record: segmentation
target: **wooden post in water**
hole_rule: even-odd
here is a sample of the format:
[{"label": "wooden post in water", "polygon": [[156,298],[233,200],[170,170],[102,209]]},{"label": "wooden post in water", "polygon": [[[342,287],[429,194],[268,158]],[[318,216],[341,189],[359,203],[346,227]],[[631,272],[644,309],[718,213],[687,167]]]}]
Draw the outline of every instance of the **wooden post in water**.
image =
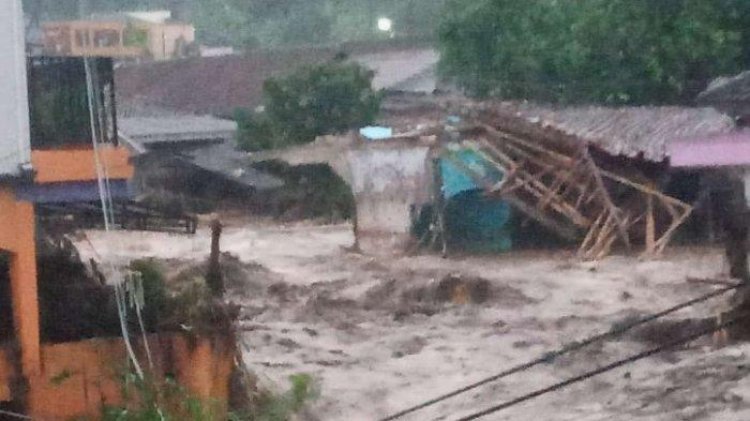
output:
[{"label": "wooden post in water", "polygon": [[220,255],[220,239],[223,227],[221,223],[218,219],[214,219],[211,223],[211,247],[206,280],[208,286],[214,296],[219,297],[223,295],[224,291],[224,284],[221,270]]}]

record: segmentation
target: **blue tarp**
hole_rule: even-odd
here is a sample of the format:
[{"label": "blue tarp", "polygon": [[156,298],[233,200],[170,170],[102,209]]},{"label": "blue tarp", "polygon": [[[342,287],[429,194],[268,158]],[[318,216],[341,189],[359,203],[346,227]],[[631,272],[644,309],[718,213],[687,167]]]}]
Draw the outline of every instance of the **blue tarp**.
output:
[{"label": "blue tarp", "polygon": [[[443,193],[446,198],[450,198],[463,192],[484,188],[484,186],[478,186],[473,177],[469,175],[463,167],[470,168],[475,175],[480,177],[486,184],[496,184],[502,180],[503,174],[495,166],[488,162],[479,154],[471,149],[461,148],[454,145],[439,162],[443,185]],[[455,164],[454,161],[460,161],[462,165]]]},{"label": "blue tarp", "polygon": [[389,138],[393,137],[393,129],[388,127],[374,126],[362,127],[359,132],[361,136],[369,140],[380,140]]},{"label": "blue tarp", "polygon": [[445,210],[446,229],[451,246],[472,252],[501,252],[510,250],[512,246],[512,240],[510,228],[508,224],[511,216],[510,206],[505,202],[497,199],[486,198],[482,190],[471,190],[459,194],[448,200]]},{"label": "blue tarp", "polygon": [[[503,180],[503,173],[495,166],[476,151],[453,144],[438,161],[443,185],[442,193],[446,199],[445,218],[450,246],[473,252],[499,252],[511,250],[512,244],[511,232],[508,223],[511,217],[510,205],[503,201],[486,197],[483,190],[486,185],[493,185]],[[482,186],[478,184],[474,177],[480,177]],[[474,176],[467,174],[469,168]]]}]

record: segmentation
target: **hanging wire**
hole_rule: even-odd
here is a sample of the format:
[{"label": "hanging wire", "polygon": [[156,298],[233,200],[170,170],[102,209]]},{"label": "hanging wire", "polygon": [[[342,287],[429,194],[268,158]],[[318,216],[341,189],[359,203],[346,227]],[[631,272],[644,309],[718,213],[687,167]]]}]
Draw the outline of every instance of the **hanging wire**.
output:
[{"label": "hanging wire", "polygon": [[503,410],[549,393],[557,391],[577,383],[646,358],[666,350],[675,348],[707,335],[726,328],[748,318],[748,315],[742,315],[718,324],[710,328],[706,328],[694,333],[669,342],[665,344],[628,357],[614,362],[552,385],[529,393],[467,416],[458,419],[457,421],[472,421]]},{"label": "hanging wire", "polygon": [[[114,218],[112,207],[111,191],[109,187],[108,174],[100,156],[95,107],[95,86],[89,57],[84,57],[84,66],[86,78],[87,98],[89,109],[90,124],[94,159],[97,176],[97,182],[106,232],[110,232],[113,228]],[[144,373],[133,349],[127,326],[127,293],[124,287],[124,280],[115,269],[114,264],[110,261],[110,273],[115,277],[114,282],[115,297],[122,334],[128,356],[139,378],[144,379]]]},{"label": "hanging wire", "polygon": [[131,295],[131,305],[135,310],[142,336],[149,366],[152,370],[154,366],[146,332],[145,325],[143,321],[142,311],[145,306],[145,293],[143,283],[143,275],[139,272],[132,271],[128,273],[130,282],[128,283],[134,287]]}]

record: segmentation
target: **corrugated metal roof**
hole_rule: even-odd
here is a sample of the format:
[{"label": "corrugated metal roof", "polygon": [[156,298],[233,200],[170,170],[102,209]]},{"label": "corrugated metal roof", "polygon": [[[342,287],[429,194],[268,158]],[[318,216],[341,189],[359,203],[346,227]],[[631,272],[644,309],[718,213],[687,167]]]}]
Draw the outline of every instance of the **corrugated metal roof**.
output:
[{"label": "corrugated metal roof", "polygon": [[187,142],[232,139],[237,129],[237,125],[234,121],[220,119],[208,116],[174,115],[159,117],[128,117],[119,119],[119,129],[128,137],[145,145],[154,143],[171,142]]},{"label": "corrugated metal roof", "polygon": [[268,190],[278,188],[283,186],[284,182],[280,179],[270,174],[257,170],[247,163],[246,155],[242,152],[237,150],[228,142],[223,142],[184,152],[187,161],[203,169],[223,176],[227,179],[242,184],[256,188],[258,190]]},{"label": "corrugated metal roof", "polygon": [[454,95],[430,95],[398,92],[386,94],[378,124],[393,127],[397,133],[409,132],[420,126],[444,125],[447,116],[452,114],[465,116],[469,121],[476,118],[484,119],[487,124],[508,125],[506,129],[514,127],[532,138],[556,139],[570,144],[587,143],[594,145],[610,154],[638,157],[657,162],[663,161],[668,156],[667,145],[672,140],[699,138],[730,133],[735,129],[734,119],[710,107],[648,106],[613,107],[595,106],[562,107],[524,102],[474,101]]},{"label": "corrugated metal roof", "polygon": [[696,108],[669,106],[653,107],[609,107],[593,106],[558,108],[527,103],[503,103],[496,107],[497,112],[515,117],[546,129],[551,129],[596,146],[613,155],[621,155],[629,157],[641,157],[647,160],[661,162],[667,157],[667,145],[671,140],[698,138],[733,132],[735,125],[733,119],[711,108]]},{"label": "corrugated metal roof", "polygon": [[274,189],[284,185],[283,180],[253,168],[246,161],[245,154],[235,148],[234,136],[238,125],[233,121],[207,116],[194,115],[177,112],[160,107],[150,106],[135,102],[124,101],[119,109],[119,116],[120,133],[124,141],[138,154],[148,153],[149,147],[159,143],[178,143],[185,146],[179,153],[167,152],[175,157],[203,169],[220,175],[229,180],[260,190]]}]

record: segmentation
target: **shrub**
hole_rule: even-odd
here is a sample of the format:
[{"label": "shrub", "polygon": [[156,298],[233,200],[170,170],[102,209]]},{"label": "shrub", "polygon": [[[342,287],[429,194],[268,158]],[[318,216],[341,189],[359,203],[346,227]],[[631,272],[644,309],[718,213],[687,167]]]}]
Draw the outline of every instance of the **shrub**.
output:
[{"label": "shrub", "polygon": [[238,138],[240,146],[247,150],[261,150],[311,142],[319,135],[340,133],[373,123],[380,107],[381,95],[372,89],[373,72],[357,64],[338,59],[320,65],[303,67],[287,77],[268,79],[264,85],[264,112],[252,114],[245,110],[235,111],[235,118],[238,123]]}]

